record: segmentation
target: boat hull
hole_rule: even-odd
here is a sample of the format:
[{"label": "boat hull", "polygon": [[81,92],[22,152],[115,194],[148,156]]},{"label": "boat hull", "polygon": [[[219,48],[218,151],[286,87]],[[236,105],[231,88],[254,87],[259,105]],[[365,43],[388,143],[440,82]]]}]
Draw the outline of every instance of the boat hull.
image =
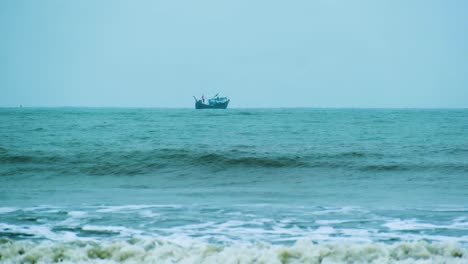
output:
[{"label": "boat hull", "polygon": [[224,103],[222,103],[211,105],[205,104],[199,101],[198,100],[195,104],[195,108],[198,109],[226,109],[229,103],[229,100]]}]

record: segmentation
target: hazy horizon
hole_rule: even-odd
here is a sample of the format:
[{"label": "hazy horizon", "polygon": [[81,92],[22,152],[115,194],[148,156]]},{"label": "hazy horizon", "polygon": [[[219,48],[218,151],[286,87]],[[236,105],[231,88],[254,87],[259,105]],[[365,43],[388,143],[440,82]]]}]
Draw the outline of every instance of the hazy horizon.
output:
[{"label": "hazy horizon", "polygon": [[218,93],[231,99],[230,108],[453,108],[468,108],[468,38],[466,34],[468,1],[362,1],[358,3],[347,1],[298,1],[293,3],[262,1],[253,3],[248,1],[222,2],[213,0],[168,2],[156,1],[82,1],[68,2],[52,0],[38,1],[0,1],[0,32],[3,36],[0,45],[0,107],[124,107],[193,108],[193,96],[208,96]]},{"label": "hazy horizon", "polygon": [[[270,109],[275,110],[281,109],[290,110],[298,109],[297,110],[309,109],[312,110],[455,110],[453,111],[462,110],[468,110],[468,107],[303,107],[299,106],[287,107],[276,106],[274,107],[228,107],[228,109],[243,110],[266,110]],[[163,107],[165,106],[72,106],[25,106],[22,105],[18,106],[0,106],[0,109],[24,108],[29,109],[59,109],[63,108],[78,109],[122,109],[156,109],[187,110],[194,109],[194,106],[185,106],[181,107],[171,106]],[[218,110],[206,110],[209,111],[220,111]]]}]

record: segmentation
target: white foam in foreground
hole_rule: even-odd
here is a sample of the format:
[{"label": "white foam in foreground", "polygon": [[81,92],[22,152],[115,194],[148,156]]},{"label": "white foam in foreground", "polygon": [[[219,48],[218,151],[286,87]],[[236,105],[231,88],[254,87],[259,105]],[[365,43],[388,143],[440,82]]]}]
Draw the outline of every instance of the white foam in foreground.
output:
[{"label": "white foam in foreground", "polygon": [[58,242],[44,241],[40,242],[0,240],[0,263],[53,263],[57,262],[66,263],[273,263],[383,263],[468,263],[468,250],[453,243],[437,243],[417,242],[399,243],[391,245],[375,243],[363,244],[349,243],[315,244],[302,240],[291,246],[275,245],[263,243],[251,244],[217,245],[188,241],[177,243],[165,240],[132,238],[134,239],[109,242],[85,242],[81,241],[71,242]]}]

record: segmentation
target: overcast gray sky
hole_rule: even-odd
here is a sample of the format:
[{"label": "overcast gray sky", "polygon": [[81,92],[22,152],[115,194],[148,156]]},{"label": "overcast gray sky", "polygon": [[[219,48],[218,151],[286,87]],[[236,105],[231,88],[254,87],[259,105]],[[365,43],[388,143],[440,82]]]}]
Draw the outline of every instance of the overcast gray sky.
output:
[{"label": "overcast gray sky", "polygon": [[468,1],[462,0],[305,0],[301,1],[243,0],[185,0],[149,1],[85,0],[73,1],[51,0],[0,0],[0,106],[92,106],[193,107],[193,95],[211,95],[218,92],[231,98],[231,107],[468,107]]}]

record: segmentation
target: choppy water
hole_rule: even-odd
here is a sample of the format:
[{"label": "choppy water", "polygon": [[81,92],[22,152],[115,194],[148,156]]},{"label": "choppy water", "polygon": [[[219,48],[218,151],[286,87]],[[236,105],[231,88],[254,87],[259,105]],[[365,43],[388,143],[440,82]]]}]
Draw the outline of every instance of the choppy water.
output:
[{"label": "choppy water", "polygon": [[373,263],[468,263],[468,110],[437,110],[245,109],[195,111],[191,109],[156,109],[6,108],[0,110],[0,263],[97,262],[214,263],[337,263],[350,262]]}]

